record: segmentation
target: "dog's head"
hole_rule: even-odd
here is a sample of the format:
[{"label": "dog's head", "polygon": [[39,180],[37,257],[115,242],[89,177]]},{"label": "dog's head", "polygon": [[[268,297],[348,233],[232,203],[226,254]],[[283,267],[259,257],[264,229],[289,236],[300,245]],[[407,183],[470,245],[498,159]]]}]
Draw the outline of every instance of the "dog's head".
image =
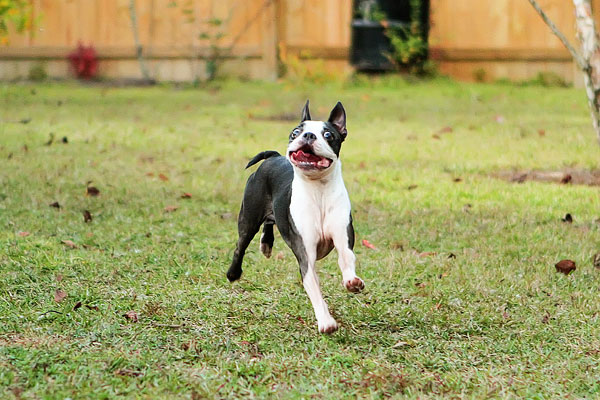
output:
[{"label": "dog's head", "polygon": [[327,121],[315,121],[311,120],[308,100],[302,111],[302,118],[300,124],[290,132],[288,149],[286,154],[295,169],[307,176],[317,178],[325,175],[338,160],[341,146],[347,135],[346,124],[346,116],[344,108],[339,101],[333,109]]}]

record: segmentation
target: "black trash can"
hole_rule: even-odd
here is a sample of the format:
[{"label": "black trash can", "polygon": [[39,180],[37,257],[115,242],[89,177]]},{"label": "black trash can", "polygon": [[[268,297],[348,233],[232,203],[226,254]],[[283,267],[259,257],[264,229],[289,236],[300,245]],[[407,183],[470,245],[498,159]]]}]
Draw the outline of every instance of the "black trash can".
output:
[{"label": "black trash can", "polygon": [[[351,41],[350,62],[358,71],[370,71],[375,72],[392,70],[395,66],[389,59],[387,55],[392,54],[393,50],[389,39],[385,34],[386,29],[380,21],[374,19],[375,14],[384,15],[386,23],[388,28],[410,28],[411,16],[410,0],[354,0],[353,7],[353,13],[354,17],[351,28]],[[429,6],[429,1],[422,1],[420,13],[421,17],[420,25],[423,35],[427,38]]]}]

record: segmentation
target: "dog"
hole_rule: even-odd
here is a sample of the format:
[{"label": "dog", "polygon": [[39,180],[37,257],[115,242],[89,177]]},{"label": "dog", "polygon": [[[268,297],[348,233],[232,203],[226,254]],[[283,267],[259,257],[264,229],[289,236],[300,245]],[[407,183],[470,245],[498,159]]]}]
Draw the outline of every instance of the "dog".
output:
[{"label": "dog", "polygon": [[321,292],[315,266],[316,262],[329,254],[334,247],[338,254],[338,261],[342,274],[343,284],[348,291],[358,293],[364,289],[365,283],[355,273],[356,258],[353,251],[355,238],[351,212],[351,204],[342,176],[341,162],[339,158],[341,146],[347,135],[345,109],[339,101],[333,109],[327,121],[311,120],[308,100],[302,110],[301,123],[290,132],[286,155],[282,156],[277,151],[265,151],[258,154],[248,162],[246,169],[265,160],[247,180],[238,221],[239,238],[227,276],[230,283],[241,277],[243,257],[248,246],[262,225],[263,229],[260,239],[260,250],[268,259],[271,255],[274,241],[273,226],[276,225],[283,239],[293,252],[299,264],[303,285],[313,306],[319,329],[320,333],[334,333],[339,326],[331,315]]}]

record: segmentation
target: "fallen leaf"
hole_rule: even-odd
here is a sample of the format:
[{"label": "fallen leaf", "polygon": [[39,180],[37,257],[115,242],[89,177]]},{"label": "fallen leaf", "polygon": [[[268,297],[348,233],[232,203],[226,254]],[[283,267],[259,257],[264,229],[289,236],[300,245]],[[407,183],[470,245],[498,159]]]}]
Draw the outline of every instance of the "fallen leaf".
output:
[{"label": "fallen leaf", "polygon": [[74,305],[73,310],[74,311],[75,311],[81,307],[82,306],[82,302],[80,301],[79,301]]},{"label": "fallen leaf", "polygon": [[68,144],[68,138],[65,136],[64,136],[61,141],[63,142],[61,143]]},{"label": "fallen leaf", "polygon": [[593,262],[593,266],[596,268],[600,269],[600,253],[598,253],[594,255],[592,260]]},{"label": "fallen leaf", "polygon": [[449,253],[448,258],[449,259],[456,259],[457,255],[456,257],[456,254],[452,253]]},{"label": "fallen leaf", "polygon": [[49,139],[48,142],[45,143],[46,147],[47,146],[53,145],[52,144],[54,140],[54,133],[51,132],[49,135]]},{"label": "fallen leaf", "polygon": [[143,373],[139,371],[127,369],[120,369],[115,371],[115,375],[122,376],[134,377],[138,377],[143,375]]},{"label": "fallen leaf", "polygon": [[61,204],[60,206],[59,202],[55,201],[55,202],[49,204],[49,206],[55,208],[59,209],[61,208]]},{"label": "fallen leaf", "polygon": [[415,286],[419,288],[424,288],[428,285],[427,284],[426,282],[417,282],[419,283],[415,283]]},{"label": "fallen leaf", "polygon": [[404,341],[398,341],[397,343],[392,346],[392,348],[397,348],[407,346],[409,345],[409,343]]},{"label": "fallen leaf", "polygon": [[154,173],[152,172],[148,172],[147,171],[146,176],[153,177],[154,175]]},{"label": "fallen leaf", "polygon": [[73,241],[69,240],[62,240],[61,242],[67,246],[68,247],[73,249],[78,247],[77,246]]},{"label": "fallen leaf", "polygon": [[427,257],[434,256],[438,253],[434,252],[423,252],[418,254],[418,256],[421,258]]},{"label": "fallen leaf", "polygon": [[540,137],[544,137],[546,133],[544,129],[540,129],[538,130],[538,134]]},{"label": "fallen leaf", "polygon": [[434,139],[439,140],[441,137],[437,134],[433,134],[432,137]]},{"label": "fallen leaf", "polygon": [[181,196],[181,198],[186,199],[190,199],[192,196],[192,194],[187,192],[184,192]]},{"label": "fallen leaf", "polygon": [[18,232],[18,236],[22,237],[26,237],[30,235],[30,232],[24,231],[20,231],[22,232]]},{"label": "fallen leaf", "polygon": [[555,264],[556,271],[564,274],[567,275],[569,274],[576,269],[576,265],[574,261],[570,260],[562,260]]},{"label": "fallen leaf", "polygon": [[179,208],[176,206],[170,205],[172,206],[166,206],[164,209],[165,212],[173,212],[177,210]]},{"label": "fallen leaf", "polygon": [[504,311],[502,315],[503,319],[505,319],[506,320],[510,318],[510,314],[508,312]]},{"label": "fallen leaf", "polygon": [[84,222],[87,223],[92,221],[92,217],[91,213],[87,210],[84,210],[83,212]]},{"label": "fallen leaf", "polygon": [[528,176],[528,174],[527,173],[524,173],[520,174],[511,178],[511,181],[519,183],[521,183],[525,182]]},{"label": "fallen leaf", "polygon": [[127,319],[135,323],[138,322],[138,315],[135,311],[131,310],[131,311],[126,312],[123,316]]},{"label": "fallen leaf", "polygon": [[229,219],[233,217],[233,214],[228,212],[221,214],[221,218],[224,219]]},{"label": "fallen leaf", "polygon": [[456,183],[464,181],[463,180],[463,179],[459,177],[455,178],[454,177],[453,182],[454,182]]},{"label": "fallen leaf", "polygon": [[161,173],[158,176],[160,180],[164,181],[168,181],[169,179],[165,174]]},{"label": "fallen leaf", "polygon": [[61,282],[63,279],[63,275],[61,274],[57,274],[55,278],[57,282]]},{"label": "fallen leaf", "polygon": [[54,297],[54,301],[58,303],[59,303],[67,297],[67,293],[64,291],[60,289],[57,289],[55,292]]},{"label": "fallen leaf", "polygon": [[569,174],[565,174],[562,178],[560,182],[562,184],[567,184],[571,182],[572,180],[572,176]]},{"label": "fallen leaf", "polygon": [[394,242],[390,245],[391,249],[396,250],[404,251],[404,247],[403,243],[399,242]]},{"label": "fallen leaf", "polygon": [[27,153],[29,149],[28,148],[27,144],[24,144],[22,148],[25,153]]},{"label": "fallen leaf", "polygon": [[571,223],[573,222],[573,219],[571,214],[569,213],[567,213],[564,218],[561,219],[562,222]]},{"label": "fallen leaf", "polygon": [[361,169],[365,169],[366,167],[366,163],[363,161],[361,161],[358,166],[360,170]]},{"label": "fallen leaf", "polygon": [[413,190],[417,188],[419,186],[415,184],[411,184],[413,185],[409,185],[407,188],[407,190]]},{"label": "fallen leaf", "polygon": [[86,191],[86,195],[94,197],[98,196],[100,193],[99,189],[93,186],[87,186]]},{"label": "fallen leaf", "polygon": [[547,311],[545,315],[544,315],[542,319],[542,323],[547,324],[548,324],[550,317],[550,315]]},{"label": "fallen leaf", "polygon": [[449,126],[446,126],[437,131],[438,134],[451,133],[453,132],[453,128]]},{"label": "fallen leaf", "polygon": [[285,257],[283,252],[278,252],[276,256],[274,257],[278,260],[283,260]]},{"label": "fallen leaf", "polygon": [[94,305],[86,305],[86,309],[87,308],[94,311],[99,311],[99,307]]},{"label": "fallen leaf", "polygon": [[496,115],[494,118],[494,119],[497,123],[501,124],[505,122],[505,117],[501,115]]},{"label": "fallen leaf", "polygon": [[375,250],[377,248],[366,239],[363,239],[362,242],[363,246],[367,247],[367,248]]}]

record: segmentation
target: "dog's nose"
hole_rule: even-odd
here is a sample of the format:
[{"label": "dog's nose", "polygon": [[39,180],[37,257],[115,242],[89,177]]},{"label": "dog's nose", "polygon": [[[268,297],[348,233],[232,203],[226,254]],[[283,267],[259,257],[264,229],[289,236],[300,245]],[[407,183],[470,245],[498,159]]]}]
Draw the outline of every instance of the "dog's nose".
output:
[{"label": "dog's nose", "polygon": [[317,139],[315,138],[317,138],[315,134],[311,132],[305,132],[303,135],[304,139],[309,143],[311,143]]}]

